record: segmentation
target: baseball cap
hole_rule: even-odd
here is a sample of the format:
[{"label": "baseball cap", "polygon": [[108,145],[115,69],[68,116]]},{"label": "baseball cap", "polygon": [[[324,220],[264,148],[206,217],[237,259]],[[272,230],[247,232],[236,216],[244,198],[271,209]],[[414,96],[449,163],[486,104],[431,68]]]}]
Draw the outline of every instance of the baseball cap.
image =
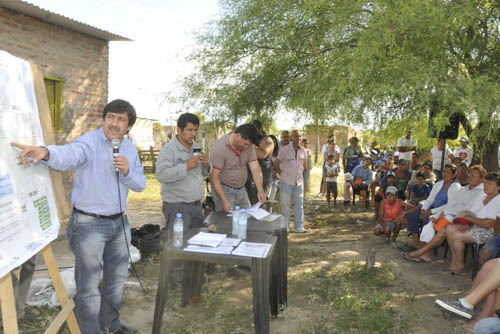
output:
[{"label": "baseball cap", "polygon": [[386,177],[393,176],[391,177],[396,177],[395,173],[393,171],[389,171],[389,173],[388,171]]},{"label": "baseball cap", "polygon": [[352,180],[353,177],[351,173],[345,173],[344,175],[344,179],[345,181],[349,181]]},{"label": "baseball cap", "polygon": [[468,141],[468,137],[465,136],[461,136],[459,139],[460,142],[468,142],[469,140]]},{"label": "baseball cap", "polygon": [[398,189],[394,186],[390,186],[386,189],[385,194],[392,194],[396,195],[398,193]]}]

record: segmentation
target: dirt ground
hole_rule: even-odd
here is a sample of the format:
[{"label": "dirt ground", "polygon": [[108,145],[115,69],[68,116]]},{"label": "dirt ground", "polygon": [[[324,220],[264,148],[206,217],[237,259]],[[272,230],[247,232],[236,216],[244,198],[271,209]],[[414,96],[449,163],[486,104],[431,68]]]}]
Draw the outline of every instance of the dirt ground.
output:
[{"label": "dirt ground", "polygon": [[[289,304],[285,312],[271,322],[271,333],[315,333],[313,324],[320,317],[335,318],[335,314],[325,310],[310,299],[309,286],[301,277],[314,270],[328,266],[344,266],[351,261],[365,261],[368,250],[373,248],[376,253],[376,265],[387,265],[394,271],[396,280],[388,289],[388,293],[394,296],[397,309],[411,309],[409,330],[404,332],[419,333],[464,333],[465,321],[442,313],[434,304],[434,299],[438,296],[450,297],[463,294],[471,285],[470,274],[456,277],[442,271],[450,261],[437,256],[431,264],[421,263],[410,263],[404,260],[401,251],[392,249],[379,238],[372,235],[370,231],[373,224],[373,214],[367,211],[355,212],[336,212],[327,206],[324,200],[308,197],[305,203],[305,226],[309,231],[304,234],[290,233],[289,238]],[[164,318],[169,327],[168,333],[253,333],[251,302],[251,279],[248,273],[241,271],[240,278],[236,280],[228,278],[223,271],[208,277],[209,284],[202,294],[202,305],[180,308],[180,293],[170,294],[170,301],[166,308]],[[137,288],[128,288],[122,314],[123,319],[146,333],[151,331],[154,308],[154,300],[159,262],[157,258],[152,258],[143,269],[142,274],[150,296],[146,296]],[[134,226],[150,222],[163,222],[160,203],[129,203],[129,216]],[[398,244],[411,241],[403,231],[398,238]],[[206,330],[197,324],[207,322]],[[216,309],[211,317],[210,308]],[[402,295],[406,298],[396,298]]]},{"label": "dirt ground", "polygon": [[[305,211],[305,226],[309,231],[304,234],[289,233],[288,308],[276,318],[272,318],[270,323],[271,333],[295,334],[358,333],[468,333],[464,329],[466,321],[444,313],[434,305],[435,298],[462,295],[471,285],[470,275],[454,276],[442,271],[450,261],[437,256],[432,263],[410,263],[404,260],[401,251],[392,249],[380,238],[372,235],[373,213],[368,211],[343,211],[339,206],[336,210],[328,207],[325,200],[307,195],[304,205]],[[383,289],[394,312],[396,326],[389,331],[366,329],[348,329],[337,327],[338,321],[344,315],[319,300],[313,289],[321,289],[326,280],[322,280],[320,268],[344,268],[354,261],[364,262],[368,253],[372,248],[375,252],[376,267],[388,267],[395,278]],[[206,334],[210,333],[233,334],[254,333],[253,322],[250,272],[239,270],[239,279],[229,278],[222,268],[217,268],[216,273],[206,277],[199,305],[182,308],[180,304],[181,296],[178,290],[171,291],[164,315],[163,333],[185,333]],[[147,294],[139,288],[135,277],[131,276],[125,291],[121,314],[122,321],[139,329],[144,333],[151,333],[159,268],[159,255],[141,261],[136,267]],[[164,224],[160,200],[138,198],[129,198],[127,212],[132,228],[148,223]],[[61,237],[52,244],[60,268],[71,267],[74,261],[63,232]],[[46,275],[42,258],[38,256],[36,277]],[[399,244],[410,243],[403,230],[398,239]],[[153,188],[151,193],[159,194],[159,188]],[[31,328],[28,332],[38,332]],[[346,294],[347,301],[351,294]],[[364,314],[359,318],[364,321]]]}]

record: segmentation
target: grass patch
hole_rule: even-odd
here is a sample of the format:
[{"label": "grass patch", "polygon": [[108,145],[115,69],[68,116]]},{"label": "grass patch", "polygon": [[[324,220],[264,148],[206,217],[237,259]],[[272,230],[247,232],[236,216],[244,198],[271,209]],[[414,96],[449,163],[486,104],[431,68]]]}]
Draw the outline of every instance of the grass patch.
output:
[{"label": "grass patch", "polygon": [[[338,314],[334,321],[334,330],[329,333],[400,333],[409,329],[409,322],[404,313],[395,309],[391,304],[393,302],[387,288],[395,281],[395,276],[390,268],[382,266],[366,270],[363,264],[354,261],[344,268],[336,268],[328,267],[315,271],[311,276],[312,287],[309,292],[308,298],[310,303],[318,303]],[[324,333],[323,328],[318,329],[307,333]],[[315,325],[322,324],[318,321]]]},{"label": "grass patch", "polygon": [[131,191],[129,192],[128,201],[161,201],[161,184],[156,178],[156,174],[146,174],[146,188],[141,192],[135,192]]}]

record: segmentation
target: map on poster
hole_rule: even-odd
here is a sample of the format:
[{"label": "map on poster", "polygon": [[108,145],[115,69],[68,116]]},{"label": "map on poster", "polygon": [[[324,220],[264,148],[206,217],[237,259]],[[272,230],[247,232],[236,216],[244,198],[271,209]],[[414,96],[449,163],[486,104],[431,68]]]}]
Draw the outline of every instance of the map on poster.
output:
[{"label": "map on poster", "polygon": [[32,164],[27,168],[20,163],[20,150],[10,145],[11,141],[31,145],[44,145],[42,132],[35,95],[30,64],[3,51],[0,51],[0,117],[0,277],[2,277],[34,255],[58,236],[59,222],[48,167],[40,163],[36,165]]}]

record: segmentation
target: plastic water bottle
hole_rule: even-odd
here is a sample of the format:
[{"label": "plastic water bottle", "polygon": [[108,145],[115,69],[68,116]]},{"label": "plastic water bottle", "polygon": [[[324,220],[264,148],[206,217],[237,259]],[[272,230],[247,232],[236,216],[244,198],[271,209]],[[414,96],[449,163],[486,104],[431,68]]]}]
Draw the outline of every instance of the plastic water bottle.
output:
[{"label": "plastic water bottle", "polygon": [[238,234],[237,232],[238,238],[243,240],[246,239],[247,231],[247,222],[248,216],[245,209],[241,209],[238,221]]},{"label": "plastic water bottle", "polygon": [[240,208],[239,206],[235,206],[233,213],[232,220],[232,234],[233,236],[237,236],[238,234],[238,220],[240,216]]},{"label": "plastic water bottle", "polygon": [[174,239],[173,242],[173,246],[177,248],[181,248],[183,244],[183,221],[181,212],[176,214],[176,219],[174,220],[173,231],[173,235]]}]

